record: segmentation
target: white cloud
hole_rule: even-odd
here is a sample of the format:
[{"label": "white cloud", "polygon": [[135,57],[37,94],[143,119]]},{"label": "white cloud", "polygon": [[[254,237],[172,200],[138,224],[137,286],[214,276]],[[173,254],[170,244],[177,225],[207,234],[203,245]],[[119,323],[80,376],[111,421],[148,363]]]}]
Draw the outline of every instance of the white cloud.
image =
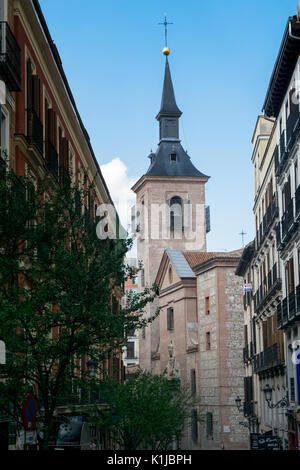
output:
[{"label": "white cloud", "polygon": [[[135,203],[135,194],[131,189],[131,188],[138,178],[131,177],[127,175],[128,168],[120,158],[114,158],[112,161],[101,166],[101,171],[105,180],[119,216],[122,224],[125,229],[128,230],[130,224],[131,212],[131,208]],[[134,256],[132,252],[129,256]]]}]

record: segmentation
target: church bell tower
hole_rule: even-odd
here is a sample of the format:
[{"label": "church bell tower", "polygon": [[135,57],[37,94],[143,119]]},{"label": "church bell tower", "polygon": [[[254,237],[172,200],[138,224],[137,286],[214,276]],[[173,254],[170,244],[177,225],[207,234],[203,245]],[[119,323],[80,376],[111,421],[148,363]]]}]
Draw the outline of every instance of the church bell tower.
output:
[{"label": "church bell tower", "polygon": [[[156,152],[149,155],[150,165],[147,171],[135,184],[132,189],[136,194],[136,202],[135,225],[137,229],[137,250],[138,260],[142,262],[144,268],[140,271],[139,282],[140,290],[152,286],[155,280],[159,265],[165,249],[193,251],[206,251],[206,221],[205,198],[205,184],[210,178],[199,171],[192,163],[190,157],[183,148],[179,136],[179,121],[182,114],[177,105],[172,81],[168,57],[171,50],[166,46],[163,51],[165,58],[165,67],[162,97],[160,109],[156,117],[159,123],[159,142]],[[155,362],[158,356],[159,344],[159,318],[139,333],[140,367],[155,372]],[[152,316],[157,308],[155,303],[147,306],[146,316]]]}]

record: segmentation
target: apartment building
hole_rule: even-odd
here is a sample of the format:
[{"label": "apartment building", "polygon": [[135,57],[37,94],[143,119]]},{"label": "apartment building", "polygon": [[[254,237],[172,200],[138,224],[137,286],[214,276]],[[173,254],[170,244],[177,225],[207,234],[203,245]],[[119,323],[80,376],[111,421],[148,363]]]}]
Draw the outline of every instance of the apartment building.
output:
[{"label": "apartment building", "polygon": [[[4,178],[8,167],[20,176],[30,173],[36,183],[47,174],[51,175],[57,184],[64,184],[64,174],[67,169],[76,184],[83,184],[83,174],[87,185],[93,181],[94,187],[81,208],[82,213],[95,220],[97,207],[102,203],[113,204],[107,187],[92,147],[88,133],[83,124],[62,65],[59,53],[51,36],[39,4],[38,0],[0,0],[0,148],[0,178]],[[14,424],[4,415],[0,415],[0,438],[3,448],[15,448],[16,434]],[[121,354],[107,358],[105,366],[110,374],[121,380]],[[60,412],[64,413],[66,404],[62,404]],[[110,227],[117,231],[118,227]]]}]

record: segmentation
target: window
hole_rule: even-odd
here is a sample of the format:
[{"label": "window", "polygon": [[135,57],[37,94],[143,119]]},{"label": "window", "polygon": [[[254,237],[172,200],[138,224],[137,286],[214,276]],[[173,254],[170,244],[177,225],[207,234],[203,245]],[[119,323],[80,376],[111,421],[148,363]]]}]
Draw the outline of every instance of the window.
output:
[{"label": "window", "polygon": [[191,369],[190,374],[191,372],[191,391],[194,396],[196,393],[196,373],[195,369]]},{"label": "window", "polygon": [[146,328],[144,325],[142,328],[142,339],[145,339],[146,335]]},{"label": "window", "polygon": [[211,341],[210,332],[206,332],[206,350],[210,350],[211,348]]},{"label": "window", "polygon": [[176,163],[177,161],[177,154],[173,153],[171,154],[170,155],[170,162],[172,163]]},{"label": "window", "polygon": [[126,349],[126,358],[129,359],[133,359],[135,358],[134,351],[134,343],[132,340],[131,342],[127,342]]},{"label": "window", "polygon": [[205,297],[205,311],[206,315],[209,315],[210,313],[210,297]]},{"label": "window", "polygon": [[131,336],[130,337],[136,336],[135,335],[135,330],[133,329],[129,330],[127,332],[127,337]]},{"label": "window", "polygon": [[291,200],[291,192],[290,177],[289,177],[283,188],[282,195],[283,212],[286,212],[288,209],[289,204]]},{"label": "window", "polygon": [[211,412],[207,412],[206,415],[206,437],[209,438],[213,439],[213,414]]},{"label": "window", "polygon": [[183,230],[183,219],[182,202],[181,198],[177,196],[174,196],[170,201],[170,227],[171,231],[174,231]]},{"label": "window", "polygon": [[170,330],[174,330],[174,312],[173,308],[168,308],[167,311],[167,329]]},{"label": "window", "polygon": [[172,283],[173,281],[173,275],[172,268],[170,265],[169,272],[169,282]]},{"label": "window", "polygon": [[192,439],[195,441],[197,441],[198,437],[198,420],[197,411],[198,410],[194,409],[192,411],[191,421]]},{"label": "window", "polygon": [[297,190],[299,182],[298,175],[298,163],[296,160],[294,168],[295,176],[295,190]]},{"label": "window", "polygon": [[142,268],[141,271],[141,287],[144,287],[145,285],[144,272],[144,268]]}]

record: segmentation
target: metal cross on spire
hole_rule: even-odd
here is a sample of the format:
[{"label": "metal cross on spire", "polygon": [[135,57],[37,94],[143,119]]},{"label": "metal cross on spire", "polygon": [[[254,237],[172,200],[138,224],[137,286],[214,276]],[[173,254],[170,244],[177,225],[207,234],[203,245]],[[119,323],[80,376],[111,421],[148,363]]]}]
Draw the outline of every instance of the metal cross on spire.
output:
[{"label": "metal cross on spire", "polygon": [[242,243],[243,249],[245,245],[244,244],[244,237],[247,233],[243,231],[243,228],[241,233],[238,234],[242,237]]},{"label": "metal cross on spire", "polygon": [[164,17],[164,22],[162,23],[158,23],[159,25],[163,25],[165,29],[165,47],[168,47],[167,42],[167,33],[168,25],[175,24],[173,23],[167,22],[167,16],[165,12]]}]

